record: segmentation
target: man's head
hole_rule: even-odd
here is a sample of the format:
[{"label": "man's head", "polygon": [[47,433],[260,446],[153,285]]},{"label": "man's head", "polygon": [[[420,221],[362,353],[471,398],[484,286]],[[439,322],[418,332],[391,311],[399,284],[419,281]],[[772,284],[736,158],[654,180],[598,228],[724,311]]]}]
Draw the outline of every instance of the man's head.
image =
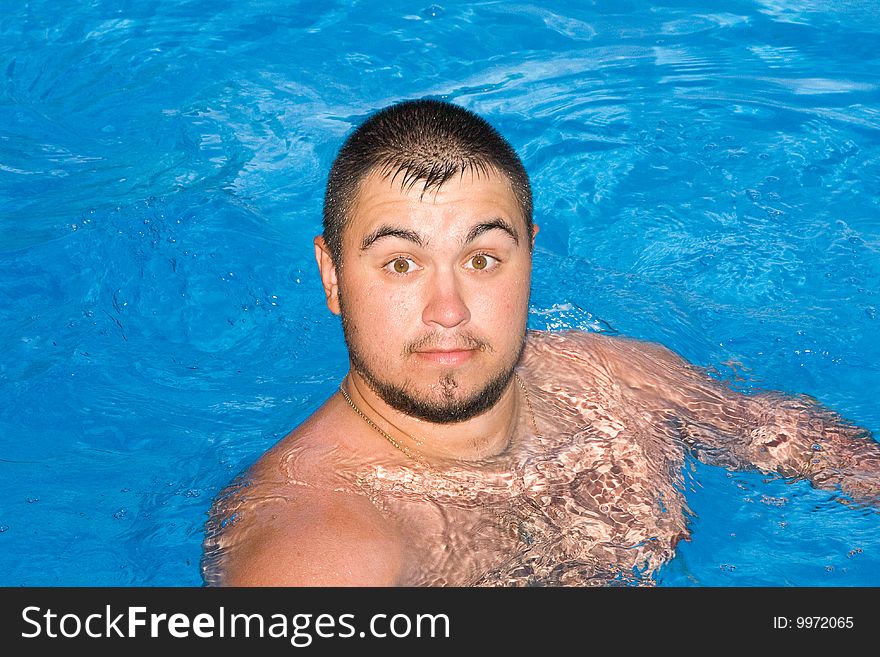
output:
[{"label": "man's head", "polygon": [[513,149],[487,122],[466,110],[447,103],[423,100],[392,105],[369,118],[345,142],[331,170],[324,207],[324,235],[314,241],[329,308],[340,315],[353,369],[385,403],[409,415],[436,423],[464,421],[493,406],[509,383],[524,344],[534,233],[531,194],[527,174]]},{"label": "man's head", "polygon": [[508,142],[483,118],[457,105],[436,100],[425,99],[394,104],[373,114],[350,135],[341,148],[331,168],[323,206],[323,236],[337,266],[342,264],[341,242],[344,230],[351,218],[351,209],[362,182],[370,173],[377,172],[399,182],[401,188],[417,188],[426,194],[441,187],[451,179],[473,173],[485,175],[492,169],[506,178],[524,217],[528,235],[532,230],[532,197],[529,179],[520,159]]}]

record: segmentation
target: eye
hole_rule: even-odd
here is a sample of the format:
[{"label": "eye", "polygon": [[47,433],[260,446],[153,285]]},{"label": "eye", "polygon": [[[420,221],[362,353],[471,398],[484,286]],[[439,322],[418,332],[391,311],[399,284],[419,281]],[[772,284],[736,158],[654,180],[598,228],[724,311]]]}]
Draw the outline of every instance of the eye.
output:
[{"label": "eye", "polygon": [[418,266],[411,258],[407,258],[402,256],[398,256],[386,264],[384,267],[387,271],[398,274],[405,274],[410,273],[418,268]]},{"label": "eye", "polygon": [[498,260],[492,256],[482,253],[474,255],[468,260],[465,268],[477,270],[486,270],[494,268],[494,266],[498,264]]}]

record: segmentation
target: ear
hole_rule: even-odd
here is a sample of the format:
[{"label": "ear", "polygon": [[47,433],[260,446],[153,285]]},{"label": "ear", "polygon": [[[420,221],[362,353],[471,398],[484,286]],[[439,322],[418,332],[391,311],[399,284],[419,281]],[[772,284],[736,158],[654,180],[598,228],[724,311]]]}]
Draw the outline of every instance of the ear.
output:
[{"label": "ear", "polygon": [[539,231],[539,227],[537,224],[533,224],[532,227],[531,241],[532,243],[532,249],[534,249],[535,239]]},{"label": "ear", "polygon": [[314,237],[315,255],[325,292],[327,305],[331,312],[338,315],[340,314],[337,272],[329,249],[321,235]]}]

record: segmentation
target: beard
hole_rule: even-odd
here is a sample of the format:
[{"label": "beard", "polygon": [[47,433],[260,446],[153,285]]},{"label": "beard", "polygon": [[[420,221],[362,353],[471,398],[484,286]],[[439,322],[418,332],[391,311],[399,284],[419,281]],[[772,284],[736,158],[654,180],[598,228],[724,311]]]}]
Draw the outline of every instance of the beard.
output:
[{"label": "beard", "polygon": [[[436,386],[440,394],[434,397],[419,396],[409,380],[400,385],[383,378],[366,358],[359,347],[358,331],[352,324],[340,289],[338,296],[343,333],[353,369],[359,373],[371,388],[383,401],[396,410],[410,416],[437,424],[451,424],[465,421],[481,414],[496,404],[512,379],[515,368],[522,355],[526,340],[526,326],[521,327],[522,334],[517,352],[510,361],[501,364],[485,385],[465,395],[461,395],[455,374],[452,370],[440,373]],[[490,353],[494,351],[488,343],[467,332],[461,332],[458,336],[468,348]],[[403,351],[404,357],[408,357],[418,350],[429,346],[438,339],[436,334],[429,334],[406,345]]]}]

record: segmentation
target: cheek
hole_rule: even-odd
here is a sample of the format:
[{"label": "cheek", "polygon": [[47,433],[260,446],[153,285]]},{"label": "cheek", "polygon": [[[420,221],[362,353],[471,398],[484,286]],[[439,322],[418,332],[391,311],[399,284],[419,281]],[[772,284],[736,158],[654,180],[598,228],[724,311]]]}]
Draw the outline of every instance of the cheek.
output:
[{"label": "cheek", "polygon": [[516,331],[509,331],[512,327],[520,322],[524,322],[528,312],[528,285],[514,284],[501,285],[496,288],[488,286],[481,291],[481,298],[477,305],[484,324],[495,327],[514,338],[516,335]]},{"label": "cheek", "polygon": [[411,324],[415,306],[415,295],[406,293],[402,291],[390,291],[384,286],[373,286],[362,289],[357,316],[359,320],[374,342],[381,344],[393,342],[395,337],[406,333],[407,327]]},{"label": "cheek", "polygon": [[363,298],[365,306],[381,316],[399,316],[410,312],[416,304],[418,297],[417,291],[410,289],[390,289],[386,286],[377,285],[365,289]]}]

